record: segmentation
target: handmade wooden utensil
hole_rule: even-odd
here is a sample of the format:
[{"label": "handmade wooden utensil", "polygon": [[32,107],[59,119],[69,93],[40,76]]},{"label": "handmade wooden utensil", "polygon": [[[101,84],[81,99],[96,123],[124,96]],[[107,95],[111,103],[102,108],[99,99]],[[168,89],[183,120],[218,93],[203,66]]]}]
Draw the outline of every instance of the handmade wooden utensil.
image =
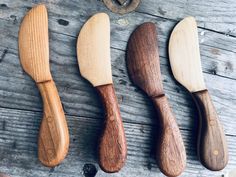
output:
[{"label": "handmade wooden utensil", "polygon": [[183,171],[186,165],[186,154],[181,134],[175,119],[163,90],[160,68],[159,54],[158,49],[157,40],[156,36],[157,36],[155,24],[151,23],[144,23],[137,28],[132,34],[130,38],[128,43],[127,56],[127,63],[128,69],[130,76],[134,83],[142,89],[152,100],[157,111],[161,125],[161,133],[159,142],[157,144],[157,161],[161,170],[165,175],[173,177],[180,175]]},{"label": "handmade wooden utensil", "polygon": [[228,154],[226,141],[224,133],[222,127],[219,122],[217,114],[212,102],[208,91],[205,85],[202,73],[198,39],[197,25],[195,19],[192,17],[187,17],[178,24],[174,29],[171,35],[169,43],[169,53],[171,68],[173,72],[174,76],[192,95],[198,108],[200,117],[199,133],[198,138],[198,154],[201,161],[204,166],[209,169],[215,171],[223,169],[226,165],[228,161]]},{"label": "handmade wooden utensil", "polygon": [[49,53],[48,30],[48,20],[46,7],[43,5],[38,5],[30,10],[23,20],[20,27],[19,34],[19,48],[20,60],[23,68],[35,81],[39,89],[42,96],[44,107],[43,117],[40,128],[38,143],[38,152],[39,160],[46,166],[53,167],[59,164],[65,157],[68,151],[69,143],[69,134],[66,119],[64,113],[57,90],[54,82],[51,75],[49,65]]},{"label": "handmade wooden utensil", "polygon": [[113,12],[119,14],[124,14],[134,11],[139,5],[141,1],[142,0],[103,0],[104,3],[107,7],[108,8]]},{"label": "handmade wooden utensil", "polygon": [[108,15],[104,13],[98,13],[90,18],[83,26],[78,37],[77,46],[77,53],[79,68],[82,76],[88,80],[98,91],[102,100],[104,106],[105,112],[105,122],[103,134],[102,134],[99,147],[99,163],[101,168],[106,172],[116,172],[120,170],[123,166],[125,162],[127,154],[126,140],[121,117],[116,96],[114,90],[112,80],[111,66],[110,55],[110,23]]}]

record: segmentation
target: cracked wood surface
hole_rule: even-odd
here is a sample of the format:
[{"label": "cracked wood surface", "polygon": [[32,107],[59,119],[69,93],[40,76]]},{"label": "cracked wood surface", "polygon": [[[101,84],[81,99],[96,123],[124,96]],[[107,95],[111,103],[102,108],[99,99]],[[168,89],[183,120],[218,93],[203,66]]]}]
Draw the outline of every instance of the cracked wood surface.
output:
[{"label": "cracked wood surface", "polygon": [[[183,136],[187,154],[187,167],[182,176],[217,176],[236,167],[236,122],[235,118],[236,102],[235,92],[236,88],[236,20],[235,15],[236,3],[232,0],[226,2],[182,0],[177,2],[172,0],[163,1],[157,0],[143,0],[136,12],[121,16],[110,12],[101,1],[72,0],[67,2],[60,0],[53,1],[49,0],[26,1],[22,0],[15,1],[1,0],[0,5],[0,153],[0,171],[14,176],[86,176],[85,164],[94,164],[98,171],[96,176],[114,176],[118,177],[125,176],[131,177],[136,176],[162,176],[155,162],[154,139],[155,131],[159,128],[156,124],[155,113],[153,106],[145,94],[133,85],[127,74],[125,59],[125,50],[129,36],[139,24],[150,21],[155,23],[157,27],[161,67],[164,89],[175,114]],[[19,62],[17,41],[20,22],[27,11],[36,3],[45,3],[48,9],[49,17],[50,57],[51,71],[60,95],[68,121],[71,138],[70,149],[67,159],[60,165],[52,170],[41,165],[37,158],[37,137],[42,114],[42,102],[34,82],[23,71]],[[128,148],[128,157],[126,166],[119,173],[111,175],[106,174],[100,170],[97,164],[96,146],[103,119],[102,107],[99,103],[97,94],[88,82],[83,79],[80,75],[76,59],[76,38],[84,22],[95,13],[103,11],[109,14],[111,19],[111,52],[113,80],[119,103],[126,133]],[[175,81],[170,70],[167,52],[168,39],[171,31],[176,23],[182,18],[190,15],[195,16],[198,22],[198,26],[202,64],[206,84],[225,130],[229,147],[229,164],[223,172],[212,172],[204,168],[197,159],[196,151],[197,111],[192,99],[185,89]]]}]

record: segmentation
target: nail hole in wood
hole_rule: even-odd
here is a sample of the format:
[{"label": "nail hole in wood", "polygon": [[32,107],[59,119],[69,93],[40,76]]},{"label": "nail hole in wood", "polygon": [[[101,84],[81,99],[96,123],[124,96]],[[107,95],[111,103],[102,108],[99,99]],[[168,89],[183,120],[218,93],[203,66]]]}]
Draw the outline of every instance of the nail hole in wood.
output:
[{"label": "nail hole in wood", "polygon": [[60,25],[67,26],[69,25],[69,21],[62,19],[58,19],[58,22]]}]

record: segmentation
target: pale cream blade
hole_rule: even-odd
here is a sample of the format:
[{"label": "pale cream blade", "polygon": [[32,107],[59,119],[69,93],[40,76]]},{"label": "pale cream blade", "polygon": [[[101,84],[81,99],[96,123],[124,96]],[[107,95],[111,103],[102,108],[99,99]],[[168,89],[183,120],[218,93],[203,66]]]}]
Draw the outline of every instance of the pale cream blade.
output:
[{"label": "pale cream blade", "polygon": [[97,86],[104,85],[112,83],[111,62],[110,57],[110,23],[108,15],[104,13],[98,13],[93,16],[85,23],[80,32],[77,43],[77,55],[80,72],[82,76],[92,83],[93,86]]},{"label": "pale cream blade", "polygon": [[20,60],[23,68],[37,83],[46,81],[51,80],[51,77],[49,65],[49,54],[48,23],[48,19],[46,7],[43,5],[38,5],[30,10],[23,20],[20,27],[19,34],[19,50]]},{"label": "pale cream blade", "polygon": [[193,17],[187,17],[177,24],[172,33],[170,38],[169,45],[169,53],[171,68],[175,78],[185,87],[191,92],[194,92],[206,89],[202,73],[201,63],[198,38],[197,23]]}]

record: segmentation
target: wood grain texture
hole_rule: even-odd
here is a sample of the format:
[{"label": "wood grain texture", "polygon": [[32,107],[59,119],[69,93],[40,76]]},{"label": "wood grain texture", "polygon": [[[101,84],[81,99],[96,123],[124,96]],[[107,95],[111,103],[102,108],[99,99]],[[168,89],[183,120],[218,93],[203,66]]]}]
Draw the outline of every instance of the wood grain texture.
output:
[{"label": "wood grain texture", "polygon": [[160,62],[158,50],[157,40],[156,36],[157,36],[155,24],[151,23],[145,23],[136,28],[136,30],[132,34],[128,42],[127,53],[127,65],[130,77],[131,77],[132,81],[151,97],[159,96],[164,94],[161,76],[160,67]]},{"label": "wood grain texture", "polygon": [[[67,176],[71,177],[82,176],[84,164],[91,163],[95,165],[98,171],[95,177],[108,177],[112,176],[119,177],[129,176],[133,177],[137,176],[142,177],[143,175],[153,177],[163,177],[164,175],[160,172],[155,160],[155,153],[151,149],[155,146],[152,135],[156,129],[154,125],[147,125],[128,122],[124,122],[124,128],[126,132],[128,147],[128,154],[126,164],[119,173],[111,174],[103,172],[96,163],[97,141],[99,134],[102,129],[101,125],[103,120],[102,116],[99,120],[92,118],[87,118],[67,115],[68,123],[71,135],[70,138],[71,141],[70,148],[67,158],[58,166],[53,169],[49,169],[41,165],[37,158],[37,139],[38,129],[41,120],[42,112],[27,111],[12,109],[0,108],[0,126],[5,120],[5,130],[0,129],[0,153],[1,157],[0,166],[0,171],[1,171],[13,177],[31,176],[42,177],[55,176],[62,177]],[[195,143],[195,133],[191,130],[181,130],[186,147],[187,153],[187,167],[181,176],[186,177],[191,176],[202,177],[206,177],[210,176],[217,177],[235,167],[236,152],[234,148],[236,144],[236,137],[232,136],[226,136],[229,143],[229,163],[223,171],[217,172],[213,172],[204,168],[200,163],[197,157]]]},{"label": "wood grain texture", "polygon": [[216,171],[221,170],[225,167],[228,161],[227,148],[225,140],[223,131],[217,117],[218,117],[215,109],[208,93],[205,86],[202,74],[201,63],[198,40],[197,25],[195,19],[192,17],[187,17],[178,24],[174,29],[171,35],[169,45],[169,54],[170,58],[171,68],[176,79],[186,88],[195,95],[195,101],[198,107],[201,117],[199,129],[199,137],[198,141],[199,146],[198,151],[199,156],[202,163],[206,168]]},{"label": "wood grain texture", "polygon": [[68,151],[69,145],[69,133],[65,116],[56,87],[53,81],[47,81],[49,82],[38,83],[37,85],[41,93],[44,105],[43,111],[43,117],[40,128],[38,142],[38,156],[40,161],[45,165],[49,167],[54,167],[58,165],[66,156]]},{"label": "wood grain texture", "polygon": [[38,141],[38,155],[39,159],[44,165],[49,167],[53,167],[59,164],[65,157],[68,151],[69,143],[69,134],[66,119],[64,113],[56,87],[52,79],[49,66],[49,52],[48,29],[48,24],[47,11],[45,5],[38,5],[28,12],[28,13],[24,18],[21,25],[19,33],[19,48],[20,60],[23,68],[35,81],[40,91],[41,95],[43,99],[43,104],[44,114],[40,128],[39,136]]},{"label": "wood grain texture", "polygon": [[115,95],[114,89],[112,84],[108,85],[105,85],[96,87],[98,91],[102,101],[104,109],[105,109],[105,116],[104,127],[103,132],[101,136],[99,148],[99,163],[101,168],[106,172],[110,173],[117,172],[123,167],[127,157],[127,150],[126,141],[122,120],[120,115],[120,111],[118,105],[117,99]]},{"label": "wood grain texture", "polygon": [[77,57],[81,75],[89,81],[93,86],[97,86],[101,85],[110,84],[112,83],[111,64],[110,53],[110,25],[109,16],[104,13],[98,13],[93,16],[86,22],[82,28],[78,37],[77,44]]},{"label": "wood grain texture", "polygon": [[200,120],[198,140],[198,154],[201,161],[204,166],[209,169],[214,171],[221,170],[227,165],[228,161],[228,152],[226,140],[223,129],[218,119],[218,116],[216,111],[211,100],[209,93],[207,90],[206,90],[198,92],[192,93],[194,99],[197,105],[199,112]]},{"label": "wood grain texture", "polygon": [[160,62],[158,50],[157,40],[157,36],[155,24],[149,22],[141,25],[133,32],[130,38],[128,43],[127,56],[127,62],[129,73],[133,82],[141,88],[153,101],[158,114],[158,118],[160,123],[160,134],[157,143],[157,154],[156,156],[160,169],[165,175],[173,177],[178,176],[182,173],[185,168],[186,164],[186,154],[185,149],[181,135],[176,121],[163,90],[160,68]]},{"label": "wood grain texture", "polygon": [[19,32],[19,51],[20,59],[22,66],[27,73],[37,82],[42,82],[47,81],[52,79],[49,66],[49,59],[48,26],[48,19],[46,7],[43,5],[39,5],[31,9],[24,18],[21,24]]},{"label": "wood grain texture", "polygon": [[161,129],[160,131],[159,140],[157,143],[157,160],[161,171],[166,175],[171,177],[175,177],[180,175],[184,170],[186,166],[186,154],[184,145],[182,137],[174,116],[168,102],[167,98],[164,96],[160,97],[157,97],[152,99],[153,101],[158,114],[158,118],[160,125]]},{"label": "wood grain texture", "polygon": [[[199,27],[212,30],[218,33],[222,33],[223,34],[236,36],[235,26],[236,22],[236,18],[234,18],[234,13],[236,9],[236,5],[234,0],[230,0],[225,3],[221,0],[213,1],[204,1],[198,2],[194,0],[184,0],[178,1],[168,0],[164,1],[158,0],[148,0],[139,7],[136,11],[144,14],[148,13],[159,17],[166,18],[169,20],[179,21],[179,19],[182,19],[190,15],[195,17],[199,23]],[[222,12],[225,12],[228,11],[227,14]],[[174,10],[172,9],[174,5]]]},{"label": "wood grain texture", "polygon": [[[2,0],[0,4],[0,117],[0,149],[1,155],[0,170],[14,177],[30,176],[41,177],[55,176],[60,177],[74,177],[83,176],[83,166],[88,163],[94,164],[98,170],[95,177],[110,177],[111,175],[103,172],[96,163],[97,141],[103,119],[101,105],[93,88],[80,77],[76,60],[76,41],[80,28],[88,18],[99,11],[108,13],[111,21],[111,60],[114,85],[119,103],[128,145],[128,154],[126,164],[119,173],[111,174],[115,177],[163,177],[156,164],[155,158],[154,137],[156,128],[155,110],[146,96],[130,82],[127,72],[125,61],[125,51],[130,34],[139,24],[149,21],[153,22],[157,25],[161,70],[164,89],[177,120],[184,140],[187,154],[187,167],[180,177],[217,177],[236,167],[235,141],[236,127],[235,111],[236,107],[236,97],[234,93],[236,88],[236,66],[234,58],[236,57],[236,38],[226,34],[232,34],[235,27],[234,22],[235,5],[233,0],[225,2],[221,1],[179,1],[168,0],[164,1],[158,0],[143,0],[138,10],[129,14],[120,16],[109,11],[104,5],[102,1],[72,0],[43,1],[47,6],[49,14],[50,58],[50,68],[61,98],[67,118],[70,131],[70,149],[67,157],[57,168],[49,169],[41,165],[37,157],[37,137],[42,116],[42,102],[37,88],[30,78],[21,70],[18,55],[17,37],[20,23],[27,10],[41,1],[21,0],[16,1]],[[196,130],[198,115],[193,101],[187,91],[175,81],[170,70],[166,48],[171,30],[180,19],[190,15],[197,19],[199,36],[203,75],[222,124],[224,128],[228,144],[229,156],[229,163],[223,171],[213,172],[203,167],[197,157],[196,139],[197,135]],[[57,21],[65,20],[65,24]]]},{"label": "wood grain texture", "polygon": [[170,36],[169,45],[169,55],[171,67],[174,77],[187,89],[191,92],[194,92],[206,89],[202,73],[201,60],[200,56],[198,36],[196,20],[192,17],[187,17],[177,24]]}]

